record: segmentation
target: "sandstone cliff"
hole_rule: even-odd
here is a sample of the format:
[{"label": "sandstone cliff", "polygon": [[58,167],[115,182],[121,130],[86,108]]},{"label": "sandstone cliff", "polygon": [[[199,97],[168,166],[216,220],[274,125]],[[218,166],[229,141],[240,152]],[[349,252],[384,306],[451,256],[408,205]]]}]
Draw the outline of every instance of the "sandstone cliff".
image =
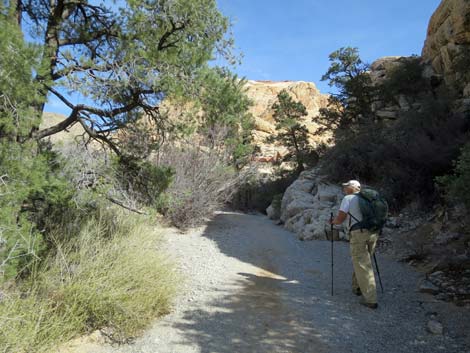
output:
[{"label": "sandstone cliff", "polygon": [[[462,74],[455,71],[455,62],[457,58],[462,57],[470,47],[470,1],[466,0],[443,0],[440,5],[431,18],[427,32],[427,36],[424,47],[422,51],[422,56],[425,61],[431,65],[435,73],[442,75],[448,84],[452,84],[457,81],[462,80]],[[467,82],[463,85],[464,91],[464,95],[470,97],[470,87],[468,78],[464,78]]]},{"label": "sandstone cliff", "polygon": [[260,149],[260,155],[269,158],[275,157],[278,151],[281,155],[285,153],[285,149],[281,146],[268,145],[264,140],[269,136],[275,133],[275,123],[273,116],[272,105],[277,102],[277,95],[283,90],[287,90],[295,101],[300,101],[307,109],[308,115],[301,120],[311,134],[310,138],[312,145],[326,140],[328,136],[317,137],[313,135],[319,126],[311,121],[319,112],[320,108],[326,107],[328,99],[328,95],[322,94],[313,83],[298,81],[300,82],[288,81],[277,82],[269,81],[248,81],[246,86],[247,88],[247,94],[254,104],[250,110],[255,119],[255,124],[254,139],[255,143]]}]

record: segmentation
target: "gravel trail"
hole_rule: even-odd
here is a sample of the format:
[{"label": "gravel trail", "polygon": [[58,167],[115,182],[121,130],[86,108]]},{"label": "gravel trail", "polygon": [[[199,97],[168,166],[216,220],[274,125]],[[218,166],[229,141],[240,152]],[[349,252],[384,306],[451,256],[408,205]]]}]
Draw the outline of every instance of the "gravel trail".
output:
[{"label": "gravel trail", "polygon": [[[352,294],[350,287],[352,269],[348,243],[335,242],[334,297],[330,293],[331,278],[330,243],[325,241],[300,242],[293,234],[274,224],[264,216],[220,211],[208,226],[183,234],[174,232],[167,235],[165,247],[177,260],[185,279],[181,294],[176,300],[173,312],[159,320],[140,338],[130,345],[82,347],[86,353],[230,353],[234,352],[313,353],[425,352],[470,353],[470,310],[434,300],[433,296],[417,293],[417,284],[422,276],[409,267],[377,254],[386,293],[379,293],[379,308],[375,311],[359,305],[359,298]],[[434,335],[427,331],[427,324],[433,315],[444,325],[444,335]]]}]

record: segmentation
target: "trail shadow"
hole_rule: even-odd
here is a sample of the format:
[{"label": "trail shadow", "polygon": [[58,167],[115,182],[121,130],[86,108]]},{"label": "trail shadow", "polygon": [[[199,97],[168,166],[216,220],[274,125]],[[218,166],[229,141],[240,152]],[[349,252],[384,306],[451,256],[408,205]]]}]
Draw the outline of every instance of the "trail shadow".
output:
[{"label": "trail shadow", "polygon": [[[203,305],[204,309],[196,309],[185,314],[182,320],[173,326],[183,333],[184,341],[178,345],[191,346],[197,345],[202,353],[217,352],[283,352],[314,353],[331,352],[330,343],[336,339],[338,329],[346,330],[345,336],[357,334],[357,325],[345,309],[352,302],[347,300],[340,302],[339,296],[350,297],[350,284],[351,268],[337,267],[339,282],[345,283],[338,291],[339,304],[330,299],[330,276],[329,272],[330,260],[329,243],[320,241],[317,245],[321,247],[320,255],[309,254],[309,247],[297,240],[293,234],[271,223],[264,217],[226,212],[217,215],[202,234],[216,243],[221,252],[242,262],[255,266],[249,268],[254,271],[238,273],[239,278],[233,283],[219,287],[214,297]],[[340,352],[349,352],[345,342],[335,342],[335,348],[342,347]],[[345,244],[341,244],[341,256],[347,256]]]},{"label": "trail shadow", "polygon": [[322,338],[322,334],[314,329],[312,323],[297,315],[290,308],[286,307],[281,286],[286,284],[284,280],[245,273],[239,273],[242,278],[235,285],[241,288],[236,294],[227,291],[222,294],[219,300],[212,303],[208,310],[197,310],[185,315],[183,322],[176,324],[175,327],[184,332],[185,341],[178,344],[192,346],[196,343],[200,348],[200,352],[205,353],[260,352],[288,352],[321,353],[330,351]]}]

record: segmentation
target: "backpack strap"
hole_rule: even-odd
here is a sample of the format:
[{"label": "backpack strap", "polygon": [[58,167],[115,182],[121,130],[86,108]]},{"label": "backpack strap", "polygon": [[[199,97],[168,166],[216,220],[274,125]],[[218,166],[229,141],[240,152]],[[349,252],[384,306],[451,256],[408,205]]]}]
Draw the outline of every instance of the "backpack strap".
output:
[{"label": "backpack strap", "polygon": [[[356,221],[356,225],[357,224],[361,222],[354,216],[349,212],[348,213],[349,217],[350,215],[349,224],[349,228],[351,228],[351,219],[354,219]],[[361,198],[360,193],[357,193],[357,194],[354,195]]]}]

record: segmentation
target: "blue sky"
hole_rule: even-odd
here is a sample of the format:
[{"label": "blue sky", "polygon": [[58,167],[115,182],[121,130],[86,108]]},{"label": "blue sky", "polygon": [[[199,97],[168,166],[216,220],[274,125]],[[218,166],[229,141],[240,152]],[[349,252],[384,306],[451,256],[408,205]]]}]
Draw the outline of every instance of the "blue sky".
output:
[{"label": "blue sky", "polygon": [[235,70],[241,76],[255,80],[294,80],[314,82],[324,94],[330,90],[328,84],[319,80],[329,67],[328,54],[344,46],[358,47],[363,60],[370,63],[380,57],[387,56],[404,56],[421,53],[430,17],[440,4],[440,0],[304,0],[217,0],[220,9],[234,24],[233,29],[236,45],[244,54],[242,65]]},{"label": "blue sky", "polygon": [[[279,81],[286,80],[314,82],[323,94],[332,90],[327,83],[319,80],[329,67],[328,54],[344,46],[358,47],[363,60],[369,63],[380,57],[387,56],[420,54],[423,46],[430,17],[441,1],[437,0],[328,0],[216,0],[223,14],[231,19],[236,46],[244,55],[241,66],[234,69],[240,76],[255,80],[270,80]],[[57,98],[51,98],[44,111],[66,114],[70,111]],[[78,95],[71,99],[76,103],[81,99]]]}]

